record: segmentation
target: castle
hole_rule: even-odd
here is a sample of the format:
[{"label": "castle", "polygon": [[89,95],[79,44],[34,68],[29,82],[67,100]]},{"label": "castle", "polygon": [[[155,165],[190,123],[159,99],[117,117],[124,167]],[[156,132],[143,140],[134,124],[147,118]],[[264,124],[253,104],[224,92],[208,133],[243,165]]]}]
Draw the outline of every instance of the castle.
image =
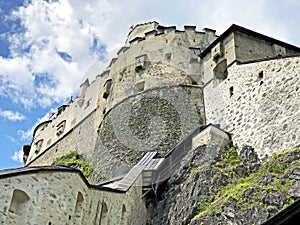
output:
[{"label": "castle", "polygon": [[[231,141],[235,145],[240,147],[245,144],[251,145],[257,151],[260,158],[268,158],[274,153],[284,151],[300,144],[299,122],[300,118],[300,78],[300,48],[233,24],[221,35],[217,36],[214,30],[206,28],[201,32],[197,31],[195,26],[185,26],[183,31],[177,30],[175,26],[166,27],[154,22],[137,25],[128,35],[125,44],[102,73],[94,74],[96,78],[92,81],[87,79],[81,84],[79,96],[58,108],[56,115],[35,127],[32,144],[23,146],[25,168],[1,171],[0,176],[1,193],[0,224],[43,224],[47,225],[64,224],[146,224],[147,212],[145,204],[145,196],[152,191],[156,191],[160,184],[172,176],[172,171],[177,168],[182,158],[188,151],[204,144],[214,143],[223,147]],[[79,170],[58,165],[50,166],[59,158],[72,151],[76,151],[77,157],[88,163],[91,171],[85,178]]]}]

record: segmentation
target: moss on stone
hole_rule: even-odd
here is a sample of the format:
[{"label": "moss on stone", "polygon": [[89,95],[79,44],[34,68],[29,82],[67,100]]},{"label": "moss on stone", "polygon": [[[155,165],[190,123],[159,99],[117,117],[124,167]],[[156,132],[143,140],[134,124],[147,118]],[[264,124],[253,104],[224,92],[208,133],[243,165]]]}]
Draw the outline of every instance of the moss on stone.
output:
[{"label": "moss on stone", "polygon": [[86,162],[84,160],[80,159],[78,154],[76,150],[72,151],[70,151],[66,153],[62,156],[53,160],[52,165],[64,165],[80,169],[85,177],[88,178],[88,177],[90,173],[90,165]]},{"label": "moss on stone", "polygon": [[[250,209],[257,205],[268,211],[275,207],[271,205],[267,205],[261,201],[261,196],[270,193],[282,193],[286,197],[286,201],[282,208],[276,210],[281,210],[294,202],[294,198],[287,193],[293,183],[286,175],[287,171],[297,167],[299,167],[300,161],[299,157],[300,153],[300,148],[294,148],[293,150],[278,154],[275,154],[268,160],[264,164],[256,173],[251,173],[249,176],[240,178],[236,177],[226,186],[220,189],[217,195],[218,197],[213,201],[209,202],[207,198],[200,197],[198,204],[198,214],[191,220],[196,220],[203,217],[203,216],[216,215],[222,212],[222,206],[227,202],[234,200],[236,205],[242,210]],[[232,164],[240,163],[239,157],[235,155],[235,148],[230,148],[225,153],[222,160],[223,166],[228,171],[234,168]],[[267,182],[263,183],[261,181],[265,176],[269,176],[272,181],[271,183]]]},{"label": "moss on stone", "polygon": [[236,147],[232,147],[228,148],[225,152],[223,156],[223,163],[226,164],[236,165],[237,164],[241,162],[239,161],[241,161],[239,156],[235,148]]},{"label": "moss on stone", "polygon": [[202,195],[199,197],[199,201],[197,206],[199,213],[204,212],[208,212],[206,213],[210,212],[212,213],[213,211],[211,207],[212,197],[210,196],[204,195]]},{"label": "moss on stone", "polygon": [[195,167],[191,169],[190,172],[192,173],[196,173],[200,171],[200,167]]}]

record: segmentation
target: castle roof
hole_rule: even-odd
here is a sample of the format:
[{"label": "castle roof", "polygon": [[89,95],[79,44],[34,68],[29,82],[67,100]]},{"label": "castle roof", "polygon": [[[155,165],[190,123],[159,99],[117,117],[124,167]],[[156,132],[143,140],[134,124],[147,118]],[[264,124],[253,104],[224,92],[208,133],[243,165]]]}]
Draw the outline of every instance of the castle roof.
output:
[{"label": "castle roof", "polygon": [[45,121],[44,121],[38,124],[35,128],[33,132],[33,137],[34,137],[36,132],[40,127],[49,123],[53,120],[50,119]]},{"label": "castle roof", "polygon": [[99,185],[94,185],[90,184],[84,176],[79,169],[77,169],[66,166],[60,165],[62,166],[54,165],[52,166],[34,166],[11,169],[0,170],[0,179],[5,178],[16,176],[24,175],[27,174],[48,173],[60,172],[69,173],[74,173],[78,174],[87,186],[88,188],[92,188],[107,191],[118,192],[120,193],[127,192],[122,190],[106,187]]},{"label": "castle roof", "polygon": [[273,38],[259,33],[243,27],[235,24],[233,24],[223,33],[205,49],[200,53],[200,57],[202,58],[208,53],[211,51],[213,47],[217,45],[220,41],[222,41],[232,33],[234,32],[238,32],[252,36],[271,43],[274,44],[280,45],[286,48],[300,53],[300,48],[298,47],[279,40]]}]

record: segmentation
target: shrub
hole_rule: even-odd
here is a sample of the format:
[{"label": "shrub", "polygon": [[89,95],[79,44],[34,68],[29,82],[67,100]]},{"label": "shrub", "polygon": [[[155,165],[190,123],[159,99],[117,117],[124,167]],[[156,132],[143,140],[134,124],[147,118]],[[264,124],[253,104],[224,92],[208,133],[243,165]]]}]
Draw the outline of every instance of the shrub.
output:
[{"label": "shrub", "polygon": [[52,165],[64,165],[69,166],[74,168],[78,168],[82,171],[83,175],[87,178],[89,176],[90,172],[90,165],[86,162],[84,160],[80,159],[78,154],[76,150],[72,151],[70,151],[66,153],[62,156],[53,160]]}]

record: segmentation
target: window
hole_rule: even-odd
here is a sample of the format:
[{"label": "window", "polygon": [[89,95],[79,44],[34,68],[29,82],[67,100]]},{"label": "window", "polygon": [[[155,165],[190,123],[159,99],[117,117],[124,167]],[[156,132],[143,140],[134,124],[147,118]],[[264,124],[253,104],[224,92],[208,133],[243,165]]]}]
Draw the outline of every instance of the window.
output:
[{"label": "window", "polygon": [[263,79],[264,75],[262,70],[261,72],[259,72],[258,76],[258,80],[259,80]]},{"label": "window", "polygon": [[92,98],[90,98],[90,99],[86,101],[84,109],[86,109],[90,106]]},{"label": "window", "polygon": [[24,145],[23,148],[23,161],[25,165],[26,163],[30,152],[31,146],[32,145]]},{"label": "window", "polygon": [[96,211],[95,218],[93,224],[95,224],[96,225],[98,220],[98,217],[101,215],[99,215],[101,203],[102,202],[98,201]]},{"label": "window", "polygon": [[172,57],[172,54],[170,53],[166,53],[165,56],[165,60],[168,62],[170,62]]},{"label": "window", "polygon": [[108,210],[107,206],[105,202],[103,202],[102,205],[101,213],[100,217],[100,221],[99,225],[108,225]]},{"label": "window", "polygon": [[38,140],[35,144],[35,153],[38,154],[42,147],[43,141],[43,139]]},{"label": "window", "polygon": [[145,81],[142,81],[135,84],[135,92],[139,92],[144,91]]},{"label": "window", "polygon": [[229,91],[230,97],[233,96],[233,86],[229,88]]},{"label": "window", "polygon": [[103,98],[106,99],[107,99],[110,94],[111,90],[112,83],[112,79],[109,79],[109,81],[108,79],[104,85],[104,89]]},{"label": "window", "polygon": [[136,66],[135,71],[138,73],[142,71],[143,70],[143,66],[139,65],[140,66]]},{"label": "window", "polygon": [[187,75],[188,83],[189,84],[194,85],[198,85],[198,83],[195,79],[195,78],[189,75]]},{"label": "window", "polygon": [[216,46],[212,48],[211,52],[214,60],[216,63],[223,55],[223,48],[222,43],[218,43],[217,45],[216,43]]},{"label": "window", "polygon": [[12,198],[9,209],[9,213],[10,212],[17,215],[21,216],[25,214],[27,210],[30,198],[29,197],[25,192],[17,189],[15,190],[14,190]]},{"label": "window", "polygon": [[48,147],[51,143],[52,139],[50,138],[47,142],[47,145]]},{"label": "window", "polygon": [[135,59],[135,71],[138,73],[142,72],[145,69],[146,63],[148,60],[147,54],[142,54],[144,55],[137,56]]},{"label": "window", "polygon": [[81,220],[83,208],[83,202],[84,200],[83,196],[81,192],[78,192],[77,197],[75,208],[75,212],[74,213],[76,224],[81,224]]},{"label": "window", "polygon": [[127,225],[127,221],[126,208],[124,204],[123,203],[121,217],[120,225]]},{"label": "window", "polygon": [[273,51],[275,55],[275,56],[280,57],[285,56],[286,54],[286,48],[282,46],[275,44],[273,44]]},{"label": "window", "polygon": [[64,120],[60,122],[56,127],[57,131],[56,134],[57,136],[61,135],[64,131],[66,123],[66,120]]},{"label": "window", "polygon": [[65,109],[69,106],[67,105],[63,105],[58,108],[57,116],[61,114],[61,113],[65,111]]},{"label": "window", "polygon": [[87,78],[80,86],[80,97],[84,99],[85,97],[86,91],[89,86],[90,86],[89,81]]}]

